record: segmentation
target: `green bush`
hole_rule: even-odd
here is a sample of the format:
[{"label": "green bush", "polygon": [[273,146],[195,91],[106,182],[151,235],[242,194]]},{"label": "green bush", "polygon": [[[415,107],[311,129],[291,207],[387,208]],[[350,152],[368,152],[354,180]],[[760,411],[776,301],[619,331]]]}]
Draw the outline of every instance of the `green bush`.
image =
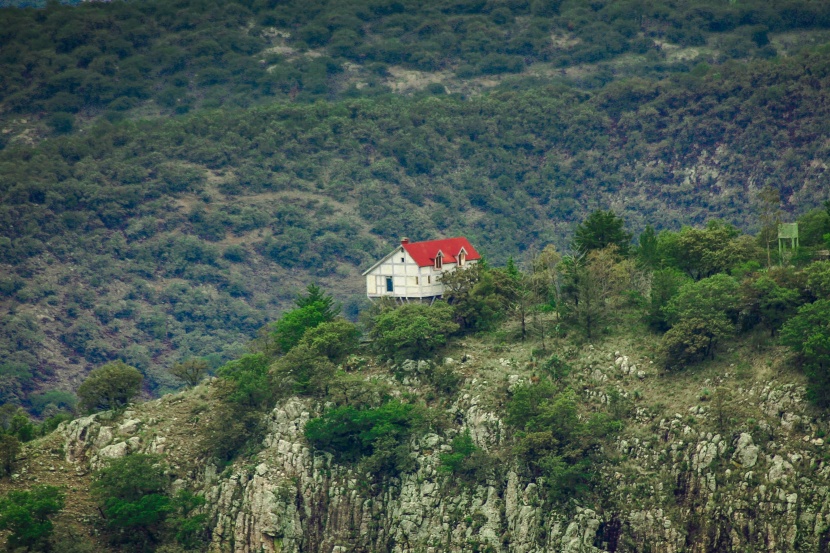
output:
[{"label": "green bush", "polygon": [[379,407],[360,410],[349,405],[334,408],[307,423],[304,431],[306,439],[316,450],[332,453],[338,462],[355,462],[362,459],[379,474],[396,474],[409,468],[408,445],[409,438],[424,427],[425,417],[422,408],[394,400]]},{"label": "green bush", "polygon": [[381,313],[375,320],[370,335],[373,340],[373,348],[384,356],[398,360],[411,359],[426,359],[436,352],[438,348],[446,344],[450,336],[459,330],[459,325],[453,321],[453,308],[441,301],[430,306],[423,304],[406,304],[396,309]]},{"label": "green bush", "polygon": [[247,354],[236,360],[230,362],[217,370],[217,376],[226,382],[227,386],[222,393],[224,399],[230,402],[246,408],[259,408],[269,405],[273,400],[273,392],[269,374],[269,368],[270,362],[268,356],[262,353]]},{"label": "green bush", "polygon": [[49,551],[49,545],[48,541],[53,529],[50,517],[63,509],[65,501],[64,493],[54,486],[38,486],[29,490],[23,491],[11,491],[0,499],[0,530],[9,531],[6,547],[8,551],[16,551],[20,548],[26,547],[26,551]]},{"label": "green bush", "polygon": [[143,378],[138,370],[120,361],[115,361],[93,370],[79,387],[78,391],[81,407],[88,411],[114,409],[122,408],[138,394]]}]

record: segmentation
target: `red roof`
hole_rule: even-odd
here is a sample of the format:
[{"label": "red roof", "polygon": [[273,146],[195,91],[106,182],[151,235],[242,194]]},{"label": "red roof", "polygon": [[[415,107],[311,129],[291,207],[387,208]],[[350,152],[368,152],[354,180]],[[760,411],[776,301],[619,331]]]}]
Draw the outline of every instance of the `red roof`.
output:
[{"label": "red roof", "polygon": [[462,237],[451,238],[419,242],[402,242],[402,246],[420,267],[435,265],[435,259],[440,251],[443,257],[443,263],[457,263],[457,257],[463,249],[466,253],[466,257],[467,261],[478,260],[481,258],[480,254],[475,250],[466,238]]}]

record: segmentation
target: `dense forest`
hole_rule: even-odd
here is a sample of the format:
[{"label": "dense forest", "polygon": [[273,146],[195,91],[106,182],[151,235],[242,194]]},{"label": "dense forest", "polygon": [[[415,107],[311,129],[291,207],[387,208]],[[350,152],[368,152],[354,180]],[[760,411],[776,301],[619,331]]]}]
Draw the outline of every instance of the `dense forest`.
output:
[{"label": "dense forest", "polygon": [[[403,234],[417,240],[463,233],[498,266],[510,256],[528,260],[549,243],[568,250],[575,225],[597,209],[614,209],[637,234],[647,225],[673,230],[719,218],[748,232],[761,231],[765,186],[776,190],[783,220],[801,218],[805,251],[822,247],[825,222],[817,208],[828,195],[826,128],[830,71],[826,45],[830,11],[824,2],[488,2],[326,2],[311,3],[117,2],[0,10],[0,264],[0,384],[2,399],[41,415],[46,405],[65,406],[89,369],[119,359],[143,372],[146,394],[163,393],[180,385],[165,369],[193,357],[205,358],[213,370],[241,354],[260,328],[276,318],[308,280],[317,280],[335,293],[352,319],[363,309],[361,272]],[[404,74],[417,76],[416,85],[401,86]]]}]

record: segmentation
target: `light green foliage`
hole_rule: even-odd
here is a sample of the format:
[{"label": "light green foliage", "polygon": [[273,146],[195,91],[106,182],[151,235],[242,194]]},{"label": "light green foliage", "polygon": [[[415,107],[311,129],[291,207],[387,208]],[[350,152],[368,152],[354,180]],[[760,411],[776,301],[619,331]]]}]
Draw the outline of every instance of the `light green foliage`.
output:
[{"label": "light green foliage", "polygon": [[269,375],[269,357],[263,353],[245,354],[239,359],[230,362],[217,370],[217,376],[226,382],[227,387],[223,389],[222,394],[227,401],[245,408],[257,408],[268,405],[272,400],[273,393]]},{"label": "light green foliage", "polygon": [[697,280],[727,271],[750,260],[761,260],[765,256],[755,241],[749,236],[742,236],[734,226],[713,220],[708,223],[705,228],[684,227],[679,233],[663,232],[658,238],[659,249],[662,257],[667,263],[684,271]]},{"label": "light green foliage", "polygon": [[823,238],[825,234],[830,233],[830,215],[826,209],[814,209],[799,217],[797,221],[799,226],[799,245],[802,247],[824,247],[824,242]]},{"label": "light green foliage", "polygon": [[672,326],[684,319],[694,317],[706,320],[723,315],[726,319],[735,322],[737,318],[741,300],[739,291],[740,285],[736,279],[726,274],[717,274],[711,277],[695,282],[690,282],[683,285],[675,296],[669,300],[664,309],[667,320]]},{"label": "light green foliage", "polygon": [[360,332],[356,325],[343,319],[337,319],[322,323],[316,327],[307,330],[300,342],[306,345],[313,351],[336,364],[341,362],[357,348],[360,336]]},{"label": "light green foliage", "polygon": [[46,551],[51,550],[48,541],[53,529],[50,517],[63,509],[65,500],[64,493],[54,486],[38,486],[29,490],[23,491],[11,491],[0,499],[0,529],[9,531],[6,547],[8,551],[16,551],[20,548],[26,548],[26,551]]},{"label": "light green foliage", "polygon": [[209,366],[207,361],[203,359],[190,359],[174,364],[169,370],[172,375],[189,386],[195,386],[200,383],[209,370]]},{"label": "light green foliage", "polygon": [[822,299],[813,303],[804,305],[800,308],[795,316],[784,324],[780,333],[782,343],[788,346],[797,353],[801,361],[809,382],[808,393],[814,402],[823,407],[830,407],[830,300]]},{"label": "light green foliage", "polygon": [[339,462],[355,462],[362,459],[365,467],[379,476],[394,475],[408,469],[411,464],[408,445],[409,438],[414,433],[423,429],[425,422],[425,415],[420,407],[392,400],[379,407],[360,410],[350,405],[338,407],[329,410],[320,417],[309,421],[304,429],[305,436],[315,449],[332,453]]},{"label": "light green foliage", "polygon": [[312,283],[307,289],[307,295],[299,296],[295,301],[297,308],[286,313],[274,324],[270,336],[273,349],[277,353],[285,353],[298,344],[307,330],[314,328],[322,323],[332,321],[336,316],[340,309],[339,305],[335,304],[332,297],[323,293],[321,289]]},{"label": "light green foliage", "polygon": [[139,393],[143,377],[138,370],[120,361],[115,361],[93,370],[80,386],[77,392],[82,408],[88,411],[114,409],[118,409],[123,407]]},{"label": "light green foliage", "polygon": [[615,246],[620,255],[626,256],[629,251],[632,235],[624,229],[624,220],[612,211],[603,211],[599,210],[593,212],[581,223],[575,228],[573,244],[574,249],[581,254],[586,254],[591,251],[604,249],[610,246]]},{"label": "light green foliage", "polygon": [[382,313],[376,318],[370,335],[374,339],[373,346],[381,355],[398,360],[411,359],[424,359],[430,357],[437,349],[445,344],[450,336],[459,330],[459,325],[453,321],[453,307],[443,302],[437,302],[431,306],[423,304],[407,304],[393,310]]}]

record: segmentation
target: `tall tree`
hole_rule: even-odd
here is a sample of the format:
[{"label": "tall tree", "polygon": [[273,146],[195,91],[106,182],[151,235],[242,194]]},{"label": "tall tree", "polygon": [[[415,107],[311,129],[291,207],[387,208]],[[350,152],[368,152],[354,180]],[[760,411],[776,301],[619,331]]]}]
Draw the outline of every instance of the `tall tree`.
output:
[{"label": "tall tree", "polygon": [[629,252],[632,235],[624,229],[624,220],[612,211],[605,211],[599,210],[592,213],[581,223],[576,227],[573,243],[574,249],[582,255],[594,250],[600,250],[612,245],[616,247],[619,255],[626,256]]},{"label": "tall tree", "polygon": [[781,205],[780,191],[776,188],[770,185],[762,189],[758,194],[758,213],[761,226],[760,238],[766,248],[767,256],[767,267],[771,266],[771,244],[777,240],[778,231],[778,227],[781,222]]}]

